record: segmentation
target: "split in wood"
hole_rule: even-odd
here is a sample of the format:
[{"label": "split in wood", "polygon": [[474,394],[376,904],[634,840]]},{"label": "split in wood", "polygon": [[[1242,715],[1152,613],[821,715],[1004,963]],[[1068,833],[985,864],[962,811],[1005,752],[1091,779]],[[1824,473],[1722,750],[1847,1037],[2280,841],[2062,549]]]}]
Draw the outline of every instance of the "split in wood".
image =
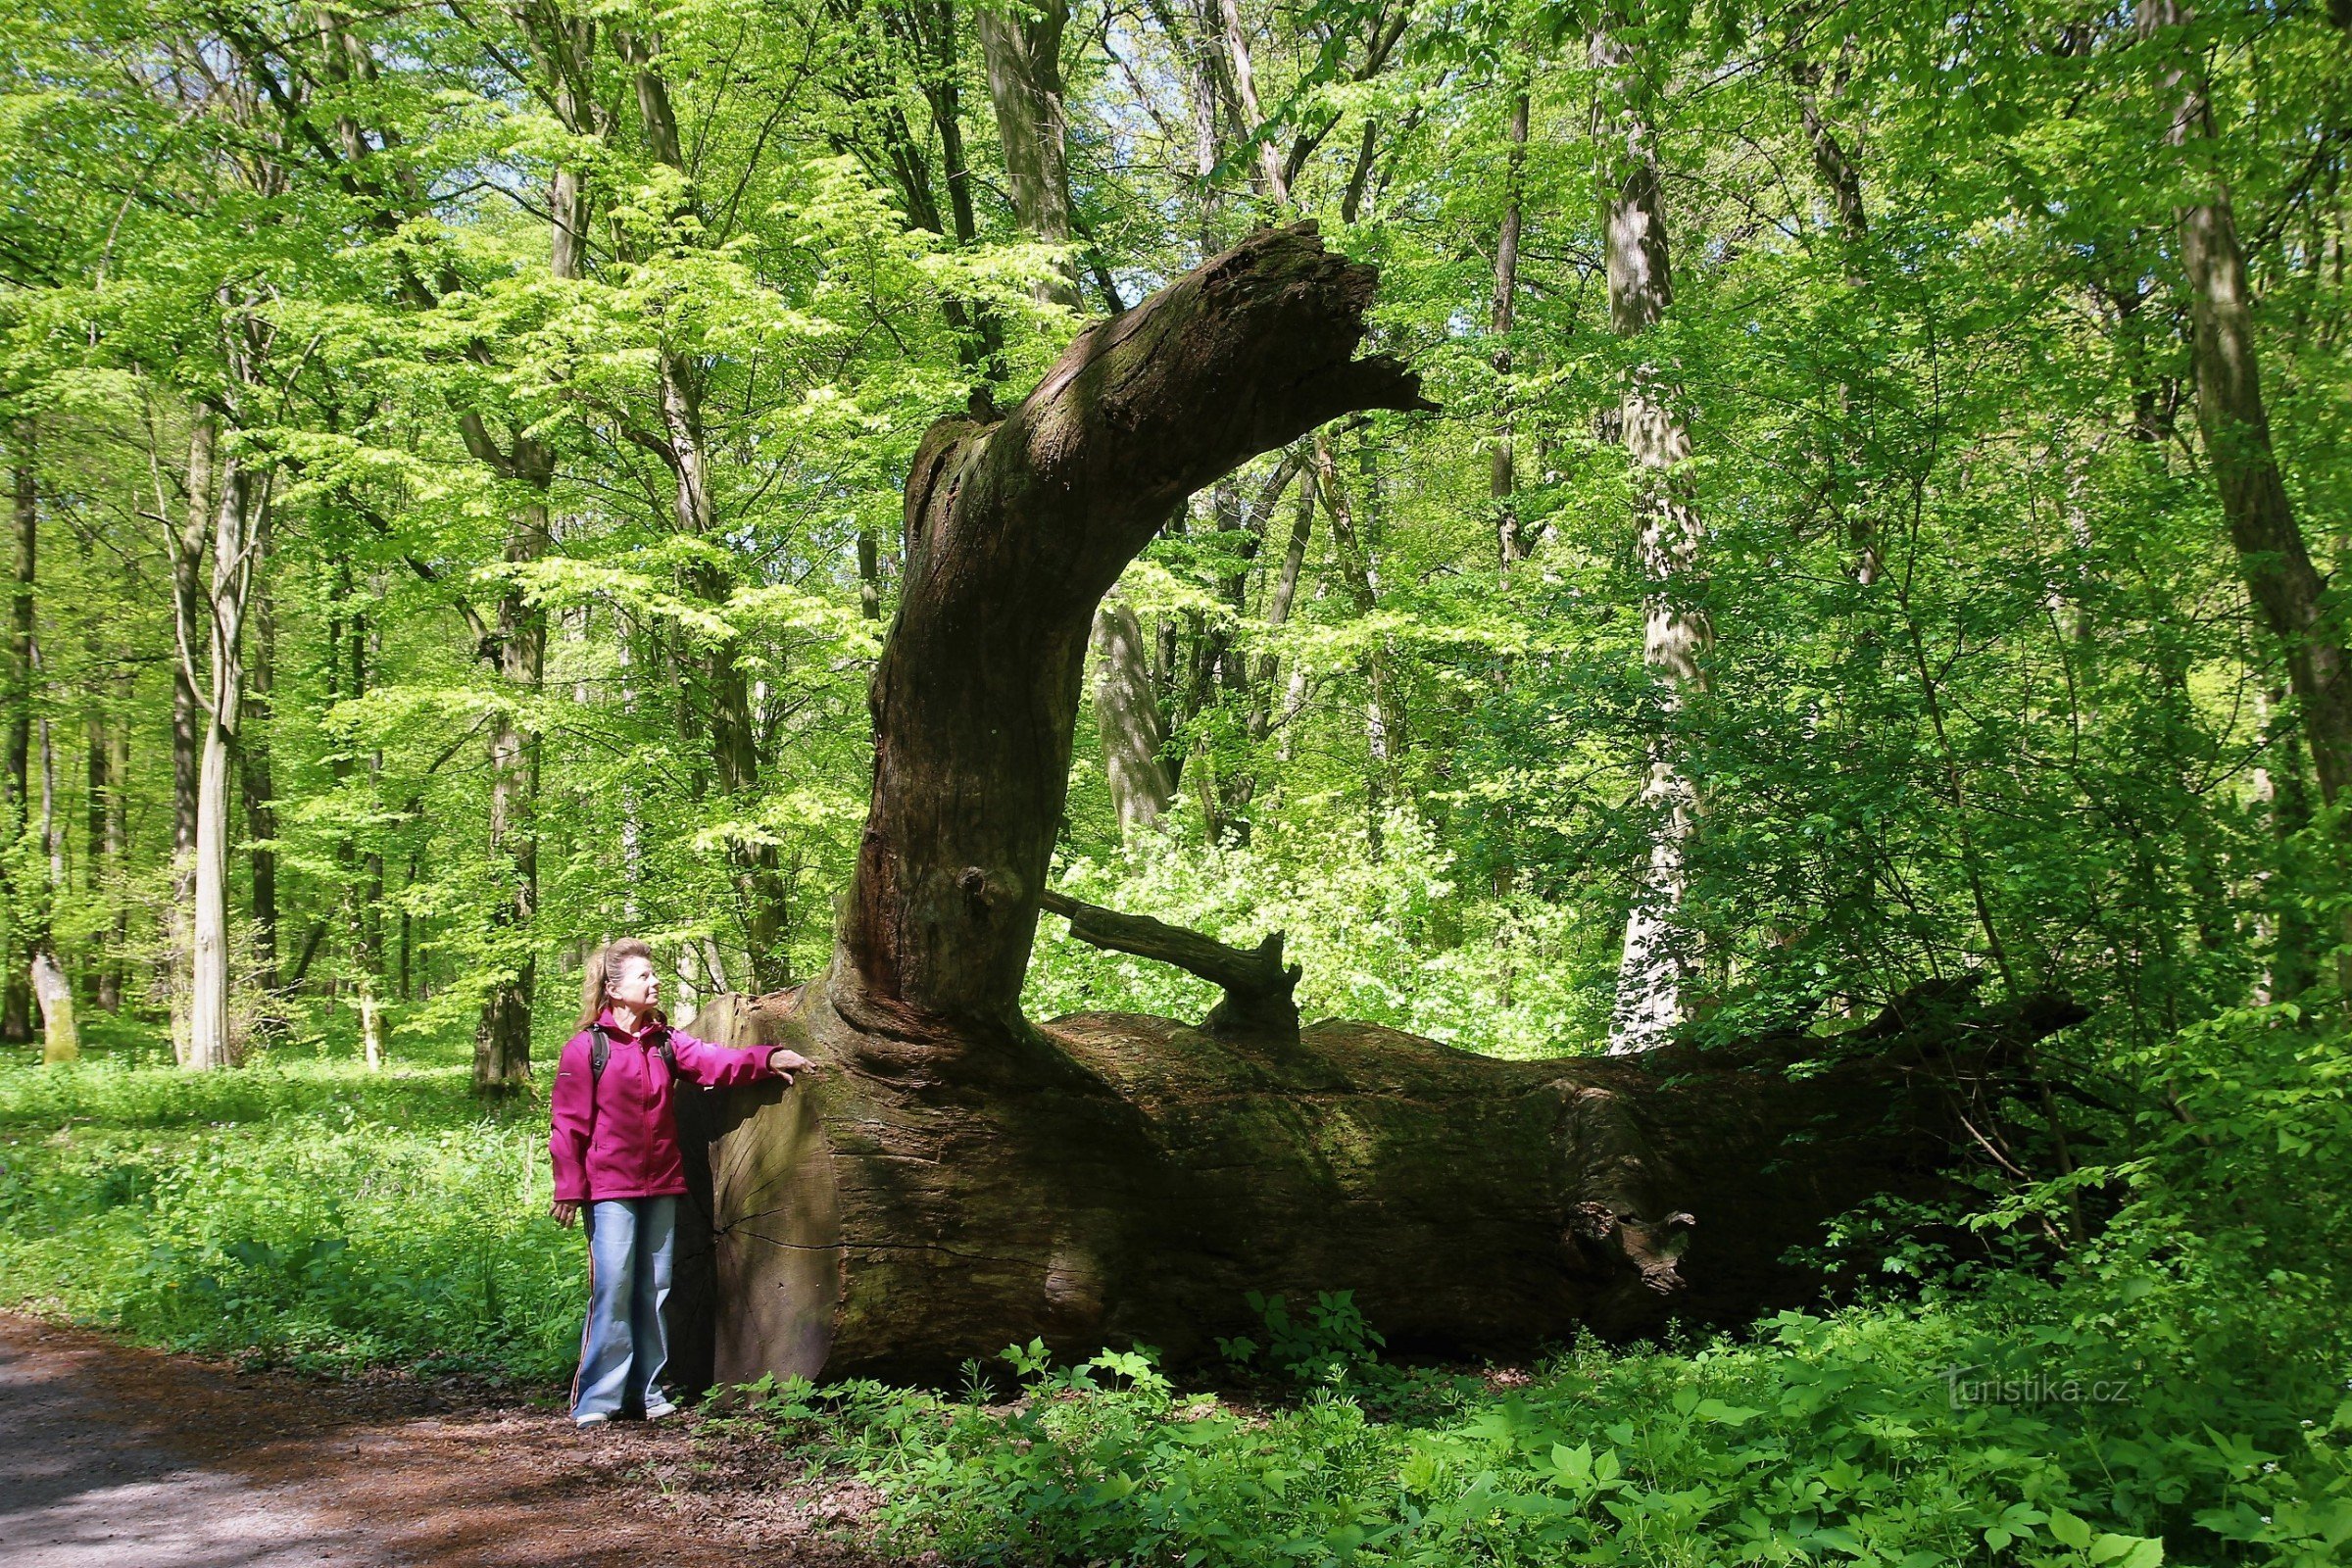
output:
[{"label": "split in wood", "polygon": [[1100,948],[1127,953],[1176,966],[1219,986],[1225,994],[1200,1026],[1217,1038],[1266,1038],[1297,1043],[1300,1024],[1294,994],[1303,968],[1283,962],[1284,933],[1271,933],[1254,949],[1239,949],[1198,932],[1140,915],[1125,914],[1049,890],[1040,896],[1043,907],[1069,920],[1071,936]]}]

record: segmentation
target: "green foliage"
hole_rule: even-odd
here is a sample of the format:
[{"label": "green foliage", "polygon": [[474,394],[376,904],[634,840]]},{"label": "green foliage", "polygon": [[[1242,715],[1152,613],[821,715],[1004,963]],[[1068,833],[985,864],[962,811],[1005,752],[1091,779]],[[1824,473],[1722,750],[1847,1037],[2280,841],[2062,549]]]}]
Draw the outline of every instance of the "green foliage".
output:
[{"label": "green foliage", "polygon": [[125,1066],[102,1053],[74,1070],[0,1067],[0,1299],[125,1331],[148,1343],[323,1368],[394,1363],[550,1382],[566,1372],[575,1354],[583,1277],[578,1241],[549,1223],[543,1108],[531,1104],[486,1114],[472,1102],[458,1053],[442,1052],[443,1063],[370,1075],[344,1060],[316,1060],[292,1044],[236,1074],[186,1075],[170,1066]]}]

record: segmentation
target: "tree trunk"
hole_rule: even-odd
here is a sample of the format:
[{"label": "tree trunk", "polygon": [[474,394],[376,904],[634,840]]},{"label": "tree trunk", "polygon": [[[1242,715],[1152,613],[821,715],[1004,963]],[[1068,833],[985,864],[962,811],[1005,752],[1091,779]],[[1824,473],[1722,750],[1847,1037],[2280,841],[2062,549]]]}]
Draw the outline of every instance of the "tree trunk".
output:
[{"label": "tree trunk", "polygon": [[[1389,649],[1382,638],[1368,643],[1361,664],[1365,685],[1364,728],[1367,748],[1367,839],[1375,855],[1381,853],[1386,811],[1396,792],[1395,763],[1402,749],[1402,723]],[[1328,440],[1317,436],[1313,457],[1316,485],[1330,520],[1343,575],[1358,617],[1374,615],[1378,607],[1378,588],[1369,554],[1356,528],[1352,508],[1339,476]]]},{"label": "tree trunk", "polygon": [[1497,380],[1497,427],[1491,459],[1490,494],[1494,506],[1500,562],[1505,571],[1529,552],[1517,514],[1514,435],[1509,394],[1513,363],[1509,340],[1515,324],[1515,300],[1523,216],[1523,177],[1530,122],[1530,93],[1523,84],[1513,97],[1509,121],[1504,214],[1497,238],[1490,329],[1498,342],[1493,362]]},{"label": "tree trunk", "polygon": [[58,960],[52,943],[45,940],[33,948],[30,965],[30,985],[39,1004],[43,1030],[42,1060],[44,1065],[60,1065],[80,1059],[80,1042],[72,985]]},{"label": "tree trunk", "polygon": [[[2177,231],[2191,312],[2198,423],[2222,506],[2253,606],[2281,645],[2323,802],[2333,808],[2352,781],[2352,671],[2342,622],[2314,564],[2277,460],[2260,377],[2251,296],[2229,185],[2220,172],[2203,57],[2186,39],[2192,12],[2182,0],[2152,0],[2138,21],[2145,36],[2173,39],[2180,54],[2172,83],[2182,92],[2165,141],[2190,157],[2188,187],[2201,198],[2176,207]],[[2352,996],[2352,908],[2339,917],[2338,987]]]},{"label": "tree trunk", "polygon": [[[2183,45],[2175,82],[2182,94],[2166,138],[2169,146],[2191,156],[2190,186],[2202,197],[2176,208],[2178,238],[2191,307],[2198,421],[2224,511],[2254,607],[2282,646],[2324,803],[2333,806],[2352,779],[2352,670],[2343,633],[2311,557],[2277,462],[2260,376],[2250,292],[2229,186],[2216,168],[2213,126],[2201,57]],[[2141,15],[2141,26],[2153,37],[2184,34],[2191,14],[2180,0],[2155,0]]]},{"label": "tree trunk", "polygon": [[1091,638],[1096,660],[1093,701],[1107,781],[1123,838],[1130,840],[1155,827],[1171,804],[1172,793],[1162,756],[1166,741],[1166,727],[1151,673],[1149,649],[1134,611],[1123,599],[1105,599],[1094,619]]},{"label": "tree trunk", "polygon": [[[672,343],[662,342],[656,355],[660,397],[673,482],[673,514],[680,532],[690,538],[710,539],[718,527],[703,410],[703,384],[699,365]],[[757,811],[760,770],[759,732],[738,639],[728,636],[714,640],[702,658],[713,766],[722,793],[746,814]],[[764,990],[783,984],[791,912],[774,844],[735,841],[727,846],[755,985]],[[658,44],[648,35],[620,32],[615,37],[622,59],[632,67],[634,89],[649,153],[691,182],[671,98],[657,63]],[[723,613],[733,586],[726,573],[706,564],[689,568],[689,584],[699,597]],[[693,213],[690,195],[681,201],[680,218]]]},{"label": "tree trunk", "polygon": [[[1067,15],[1066,0],[1051,0],[1026,16],[981,10],[976,19],[1014,214],[1024,229],[1046,245],[1066,246],[1071,239],[1071,200],[1067,176],[1064,98],[1058,56]],[[1090,635],[1096,665],[1093,697],[1105,775],[1123,839],[1153,828],[1172,803],[1173,787],[1163,755],[1168,735],[1151,673],[1148,644],[1133,610],[1122,601],[1105,600],[1095,616]],[[1040,300],[1076,312],[1080,307],[1075,270],[1065,262],[1036,288]]]},{"label": "tree trunk", "polygon": [[[1689,694],[1704,689],[1701,657],[1711,637],[1704,616],[1691,604],[1700,529],[1682,467],[1691,453],[1689,435],[1665,373],[1656,366],[1636,365],[1630,373],[1620,408],[1620,426],[1634,473],[1638,556],[1650,586],[1644,605],[1646,662],[1660,688],[1662,709],[1669,724]],[[1681,922],[1687,850],[1698,805],[1670,732],[1661,732],[1650,744],[1641,804],[1651,820],[1651,844],[1629,909],[1611,1031],[1611,1053],[1642,1052],[1661,1043],[1688,1016],[1694,969],[1691,936]],[[1592,60],[1605,73],[1598,140],[1607,161],[1606,259],[1612,328],[1621,337],[1638,337],[1659,322],[1671,302],[1671,271],[1660,177],[1635,62],[1626,46],[1603,32],[1592,39]]]},{"label": "tree trunk", "polygon": [[[537,899],[537,821],[538,750],[535,735],[520,721],[514,706],[498,710],[491,724],[488,847],[507,884],[492,916],[493,936],[500,951],[477,1031],[471,1081],[476,1094],[496,1098],[520,1092],[530,1082],[531,1023],[537,962],[531,936]],[[545,617],[515,587],[501,596],[495,645],[498,672],[505,688],[525,702],[539,691],[544,670]],[[549,514],[545,501],[525,503],[508,541],[507,560],[517,564],[545,553]],[[530,476],[542,495],[553,476],[552,453]],[[517,438],[517,456],[539,457],[544,450]]]},{"label": "tree trunk", "polygon": [[[876,748],[871,808],[831,968],[809,985],[729,1011],[715,1001],[698,1026],[718,1039],[788,1041],[821,1064],[797,1082],[690,1099],[681,1120],[708,1154],[689,1163],[716,1230],[685,1250],[681,1362],[707,1330],[715,1376],[936,1376],[1037,1335],[1061,1352],[1141,1340],[1182,1359],[1253,1328],[1244,1293],[1349,1289],[1398,1348],[1518,1352],[1588,1324],[1618,1334],[1652,1332],[1671,1314],[1725,1321],[1815,1294],[1816,1279],[1781,1260],[1827,1217],[1879,1191],[1934,1191],[1951,1128],[1930,1063],[1964,1061],[1981,1092],[2006,1084],[2019,1047],[2076,1016],[2060,1004],[2019,1004],[1987,1017],[1952,994],[1912,998],[1881,1026],[1830,1043],[1790,1033],[1706,1055],[1675,1046],[1643,1058],[1501,1062],[1369,1025],[1334,1021],[1298,1031],[1278,957],[1073,906],[1098,940],[1179,961],[1253,1001],[1205,1030],[1165,1019],[1089,1014],[1033,1027],[1017,1006],[1063,799],[1087,633],[1096,605],[1173,502],[1243,461],[1353,408],[1419,406],[1414,379],[1390,361],[1351,361],[1373,277],[1323,250],[1306,226],[1255,235],[1118,319],[1090,328],[1021,405],[1000,422],[943,421],[928,434],[909,474],[904,606],[872,686]],[[1785,1063],[1837,1049],[1838,1066],[1791,1078]],[[716,1291],[710,1315],[693,1309],[697,1277]]]},{"label": "tree trunk", "polygon": [[72,984],[57,954],[53,922],[56,898],[70,886],[51,724],[45,715],[39,722],[42,778],[41,799],[41,828],[46,854],[46,880],[32,936],[29,981],[42,1017],[44,1066],[78,1060],[80,1044]]},{"label": "tree trunk", "polygon": [[256,520],[257,534],[254,544],[256,573],[251,612],[255,640],[239,735],[240,790],[243,798],[249,858],[254,980],[264,999],[264,1012],[258,1026],[270,1032],[279,1029],[278,999],[276,814],[270,725],[273,712],[275,634],[274,608],[268,578],[271,548],[270,513],[267,508]]},{"label": "tree trunk", "polygon": [[205,607],[202,570],[212,529],[218,460],[218,421],[209,410],[198,409],[190,426],[184,504],[178,527],[164,525],[172,577],[176,657],[173,662],[172,725],[173,785],[172,894],[160,968],[170,1007],[175,1059],[183,1067],[191,1065],[195,884],[202,711],[196,681],[196,659],[210,639],[210,619]]},{"label": "tree trunk", "polygon": [[97,1006],[110,1013],[119,1011],[122,1001],[129,937],[129,907],[119,880],[128,861],[129,839],[130,711],[134,677],[126,673],[119,677],[122,697],[109,729],[109,780],[104,822],[104,862],[110,873],[106,896],[112,910],[112,937],[97,987]]},{"label": "tree trunk", "polygon": [[[1071,236],[1071,202],[1066,171],[1066,119],[1059,54],[1067,14],[1067,0],[1046,0],[1024,13],[978,9],[975,20],[1005,162],[1011,205],[1023,227],[1046,244],[1067,247]],[[1056,263],[1054,274],[1037,285],[1039,301],[1078,309],[1077,270],[1066,255]]]},{"label": "tree trunk", "polygon": [[207,691],[201,708],[202,737],[198,775],[188,1054],[184,1065],[197,1071],[228,1066],[237,1060],[237,1042],[231,1027],[230,940],[226,910],[230,778],[245,695],[242,637],[255,575],[254,533],[268,501],[266,483],[237,456],[223,465],[213,531],[213,567],[208,609],[210,629]]},{"label": "tree trunk", "polygon": [[[30,828],[28,772],[34,686],[33,658],[38,512],[38,476],[32,420],[20,418],[14,427],[13,508],[15,559],[11,592],[5,828],[8,851],[13,852]],[[0,1040],[19,1044],[31,1039],[31,994],[27,975],[34,949],[19,935],[0,988]],[[28,889],[17,888],[12,901],[23,907],[30,902]]]}]

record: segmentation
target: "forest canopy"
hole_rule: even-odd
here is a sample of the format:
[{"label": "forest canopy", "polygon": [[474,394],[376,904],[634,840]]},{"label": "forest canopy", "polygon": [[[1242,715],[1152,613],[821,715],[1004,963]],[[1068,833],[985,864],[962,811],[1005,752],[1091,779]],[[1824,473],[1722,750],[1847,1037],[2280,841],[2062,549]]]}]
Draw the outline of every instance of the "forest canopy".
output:
[{"label": "forest canopy", "polygon": [[[1118,311],[1256,227],[1305,217],[1382,275],[1371,345],[1410,363],[1440,412],[1357,416],[1215,483],[1171,516],[1101,614],[1056,873],[1073,891],[1229,934],[1289,927],[1308,1005],[1525,1054],[1809,1009],[1857,1016],[1921,980],[1968,974],[2094,1005],[2102,1038],[2142,1048],[2220,1008],[2294,997],[2321,978],[2341,897],[2328,829],[2352,710],[2327,579],[2345,508],[2344,31],[2322,13],[1722,7],[1064,6],[180,7],[107,3],[16,9],[8,22],[5,422],[16,508],[6,1031],[30,1039],[36,968],[90,1007],[171,1015],[183,1057],[228,1061],[335,998],[366,1015],[368,1050],[471,1025],[484,1085],[516,1081],[564,1022],[556,980],[608,932],[652,936],[690,994],[769,990],[823,967],[870,769],[862,696],[901,580],[900,487],[929,421],[1023,389],[1084,320]],[[1039,965],[1034,1007],[1163,1000],[1183,981],[1059,947]]]},{"label": "forest canopy", "polygon": [[[1161,1306],[1216,1353],[1261,1407],[1181,1396],[1148,1347],[1017,1343],[960,1396],[766,1378],[732,1407],[873,1482],[882,1544],[983,1561],[1295,1563],[2334,1561],[2352,1537],[2352,635],[2332,580],[2352,545],[2352,6],[1587,0],[17,0],[0,6],[0,449],[12,501],[0,675],[0,1298],[182,1348],[555,1380],[571,1364],[577,1257],[545,1220],[545,1091],[586,956],[616,935],[650,941],[675,1014],[831,1025],[969,1061],[967,1081],[865,1074],[875,1126],[972,1110],[995,1194],[1078,1196],[991,1215],[1101,1319],[1102,1279],[1061,1266],[1065,1235],[1155,1180],[1102,1084],[1162,1108],[1215,1073],[1306,1112],[1213,1093],[1194,1130],[1307,1129],[1226,1212],[1321,1241],[1314,1182],[1345,1166],[1390,1196],[1493,1238],[1518,1198],[1567,1250],[1588,1220],[1655,1281],[1673,1274],[1692,1214],[1552,1205],[1560,1084],[1702,1101],[1764,1039],[1753,1147],[1836,1159],[1838,1062],[1949,1088],[1953,1161],[1807,1234],[1808,1299],[1734,1342],[1608,1351],[1564,1319],[1530,1376],[1386,1362],[1373,1279],[1284,1300],[1212,1232],[1113,1215],[1167,1241]],[[918,867],[970,943],[920,948],[881,827],[991,797],[948,766],[894,798],[885,706],[943,716],[1045,810],[1004,861]],[[1143,430],[1183,486],[1054,492],[1005,443]],[[1126,333],[1272,320],[1234,363],[1136,353]],[[2132,1394],[2098,1407],[1981,1392],[2051,1366]],[[1487,1274],[1426,1255],[1381,1287],[1494,1304]],[[981,491],[980,571],[941,591],[932,551]],[[1360,1132],[1403,1101],[1443,1189]],[[1345,1103],[1325,1085],[1381,1051],[1421,1064]],[[1067,1147],[1137,1185],[1021,1183]],[[1781,1189],[1711,1170],[1709,1197],[1772,1207]],[[1697,1117],[1657,1144],[1696,1169],[1715,1125]],[[1524,1138],[1491,1137],[1475,1095],[1498,1084]],[[944,710],[1045,674],[998,711]],[[893,1261],[856,1287],[906,1308]]]}]

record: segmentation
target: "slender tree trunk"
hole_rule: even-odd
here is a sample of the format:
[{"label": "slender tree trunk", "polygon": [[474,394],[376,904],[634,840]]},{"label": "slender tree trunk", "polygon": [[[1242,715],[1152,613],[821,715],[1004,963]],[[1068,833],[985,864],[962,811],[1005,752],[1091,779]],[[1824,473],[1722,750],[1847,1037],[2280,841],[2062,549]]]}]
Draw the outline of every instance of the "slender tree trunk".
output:
[{"label": "slender tree trunk", "polygon": [[[1025,231],[1046,244],[1067,247],[1071,237],[1071,204],[1066,162],[1066,124],[1058,49],[1067,18],[1066,0],[1050,0],[1028,15],[980,11],[977,25],[1015,215]],[[1122,600],[1104,599],[1089,633],[1096,667],[1093,698],[1105,776],[1124,839],[1154,828],[1171,804],[1173,789],[1164,756],[1168,733],[1150,668],[1150,647],[1131,606]],[[1065,263],[1036,286],[1039,300],[1075,312],[1080,308],[1075,270]]]},{"label": "slender tree trunk", "polygon": [[[103,709],[93,706],[85,718],[84,775],[85,781],[83,895],[92,908],[106,907],[112,903],[111,888],[114,878],[114,862],[108,847],[107,819],[111,793],[109,725]],[[114,959],[108,934],[100,935],[98,950],[82,967],[78,995],[84,1003],[99,1004],[106,975]]]},{"label": "slender tree trunk", "polygon": [[238,739],[238,756],[249,850],[253,965],[264,1007],[256,1027],[272,1034],[282,1027],[277,991],[279,986],[276,818],[271,750],[276,626],[269,574],[272,549],[270,510],[265,507],[255,522],[255,581],[252,593],[253,651]]},{"label": "slender tree trunk", "polygon": [[[471,1082],[477,1094],[494,1097],[517,1093],[530,1082],[532,1014],[536,973],[533,928],[537,903],[537,810],[539,759],[537,735],[524,714],[544,683],[545,612],[528,602],[516,587],[501,595],[494,642],[499,682],[512,697],[491,724],[488,846],[507,885],[492,916],[498,967],[487,992],[478,1031]],[[510,564],[538,560],[549,544],[549,511],[544,499],[521,505],[505,553]],[[520,436],[514,445],[523,480],[543,497],[553,477],[553,454]]]},{"label": "slender tree trunk", "polygon": [[1170,805],[1172,794],[1162,757],[1166,742],[1165,724],[1150,670],[1150,652],[1133,609],[1122,599],[1106,599],[1094,618],[1091,637],[1096,661],[1093,700],[1107,780],[1123,837],[1131,841],[1140,833],[1155,828]]},{"label": "slender tree trunk", "polygon": [[[1689,434],[1668,378],[1659,366],[1638,363],[1629,374],[1619,411],[1622,435],[1634,472],[1637,554],[1650,587],[1644,604],[1645,661],[1658,684],[1668,726],[1690,697],[1704,690],[1702,658],[1711,636],[1703,613],[1690,603],[1697,580],[1699,521],[1683,468],[1691,452]],[[1691,936],[1681,924],[1687,853],[1699,806],[1669,727],[1651,741],[1642,803],[1652,823],[1650,848],[1629,911],[1609,1046],[1613,1054],[1646,1050],[1660,1043],[1689,1016],[1695,966]],[[1597,138],[1605,159],[1606,259],[1612,328],[1620,337],[1639,337],[1659,322],[1671,302],[1670,257],[1659,170],[1635,62],[1624,44],[1602,32],[1593,38],[1592,55],[1605,80]]]},{"label": "slender tree trunk", "polygon": [[[532,1024],[536,976],[538,737],[527,716],[543,686],[546,615],[512,585],[500,597],[496,624],[482,640],[484,654],[510,700],[491,716],[489,747],[491,774],[487,839],[506,887],[491,913],[493,964],[477,1028],[471,1082],[475,1094],[492,1099],[519,1092],[530,1081]],[[549,496],[557,470],[556,453],[536,436],[518,430],[502,456],[470,414],[465,421],[467,447],[501,476],[521,485],[527,498],[514,512],[504,556],[512,565],[540,560],[551,542]],[[549,87],[563,124],[575,135],[602,134],[609,117],[593,97],[595,22],[549,12],[524,19],[543,53]],[[589,198],[578,170],[559,165],[550,180],[550,276],[561,283],[582,276]]]},{"label": "slender tree trunk", "polygon": [[[24,859],[18,849],[30,829],[29,763],[34,686],[33,666],[38,517],[38,473],[33,421],[21,418],[14,427],[13,502],[14,543],[8,680],[6,848],[13,859]],[[31,995],[27,969],[34,953],[22,932],[13,944],[4,984],[0,984],[0,1039],[19,1044],[31,1040]],[[13,890],[19,906],[30,906],[30,889],[20,887]]]},{"label": "slender tree trunk", "polygon": [[[2186,185],[2197,197],[2176,208],[2178,236],[2191,310],[2199,425],[2233,544],[2255,608],[2282,647],[2324,802],[2332,806],[2352,779],[2352,661],[2347,660],[2343,629],[2306,544],[2276,458],[2261,381],[2250,291],[2229,185],[2216,169],[2219,157],[2201,59],[2183,41],[2175,83],[2181,95],[2165,141],[2187,163]],[[2153,38],[2183,38],[2192,15],[2180,0],[2155,0],[2140,13],[2142,28]]]},{"label": "slender tree trunk", "polygon": [[[1066,113],[1059,53],[1067,17],[1067,0],[1044,0],[1025,12],[978,9],[975,20],[1005,163],[1012,208],[1023,227],[1045,244],[1067,247],[1072,233],[1071,202],[1066,171]],[[1053,275],[1035,285],[1039,301],[1078,310],[1077,269],[1065,253]]]},{"label": "slender tree trunk", "polygon": [[42,834],[46,847],[47,880],[32,948],[28,978],[42,1017],[44,1066],[65,1063],[79,1059],[80,1042],[73,987],[58,955],[53,923],[55,900],[68,886],[64,830],[59,809],[57,772],[50,721],[45,715],[39,722],[42,778],[41,799]]},{"label": "slender tree trunk", "polygon": [[[1832,210],[1838,248],[1843,252],[1846,285],[1857,292],[1867,286],[1866,252],[1869,233],[1859,166],[1825,116],[1819,97],[1823,69],[1791,50],[1788,58],[1788,69],[1797,96],[1800,122],[1810,149],[1815,177]],[[1881,546],[1868,509],[1852,509],[1845,514],[1856,583],[1866,588],[1876,583],[1885,571]],[[1851,390],[1841,384],[1836,392],[1840,415],[1850,413]],[[1834,450],[1824,457],[1834,475],[1842,453]]]},{"label": "slender tree trunk", "polygon": [[209,679],[201,712],[203,739],[199,758],[192,932],[192,971],[188,1068],[204,1070],[233,1065],[239,1056],[231,1017],[231,945],[226,906],[231,777],[245,694],[243,635],[255,578],[255,552],[262,510],[269,505],[267,481],[234,455],[222,466],[213,533],[213,563],[209,603]]},{"label": "slender tree trunk", "polygon": [[169,999],[175,1057],[182,1067],[191,1066],[195,903],[203,711],[196,681],[197,662],[210,643],[211,619],[206,608],[202,572],[211,539],[218,473],[218,419],[209,410],[199,409],[191,424],[183,510],[178,527],[165,526],[172,575],[176,656],[172,675],[173,891],[167,925],[162,987]]},{"label": "slender tree trunk", "polygon": [[[1247,132],[1258,135],[1264,128],[1264,116],[1256,89],[1253,64],[1246,26],[1238,0],[1219,0],[1232,79]],[[1272,137],[1260,134],[1252,180],[1260,197],[1268,201],[1278,215],[1289,207],[1291,194],[1282,156]]]},{"label": "slender tree trunk", "polygon": [[1509,339],[1515,324],[1515,300],[1522,227],[1524,168],[1530,122],[1530,93],[1523,84],[1513,97],[1507,129],[1508,145],[1505,184],[1505,208],[1495,250],[1491,330],[1497,341],[1493,362],[1497,380],[1497,427],[1491,459],[1490,495],[1494,507],[1500,561],[1505,571],[1529,553],[1517,513],[1513,417],[1510,405],[1513,362]]},{"label": "slender tree trunk", "polygon": [[122,1006],[127,960],[129,906],[120,881],[129,862],[129,814],[130,724],[127,716],[132,710],[134,677],[126,671],[117,677],[120,697],[107,728],[107,787],[103,827],[103,863],[108,871],[103,896],[112,911],[111,928],[104,963],[98,970],[95,1004],[111,1014]]},{"label": "slender tree trunk", "polygon": [[[1385,814],[1396,791],[1396,763],[1402,750],[1401,710],[1396,695],[1392,657],[1384,639],[1375,639],[1366,647],[1361,665],[1365,686],[1364,729],[1367,749],[1367,839],[1376,857],[1383,849]],[[1359,534],[1348,493],[1340,479],[1328,440],[1318,434],[1314,448],[1316,483],[1332,526],[1342,573],[1357,615],[1364,618],[1377,612],[1379,589],[1370,557]]]}]

